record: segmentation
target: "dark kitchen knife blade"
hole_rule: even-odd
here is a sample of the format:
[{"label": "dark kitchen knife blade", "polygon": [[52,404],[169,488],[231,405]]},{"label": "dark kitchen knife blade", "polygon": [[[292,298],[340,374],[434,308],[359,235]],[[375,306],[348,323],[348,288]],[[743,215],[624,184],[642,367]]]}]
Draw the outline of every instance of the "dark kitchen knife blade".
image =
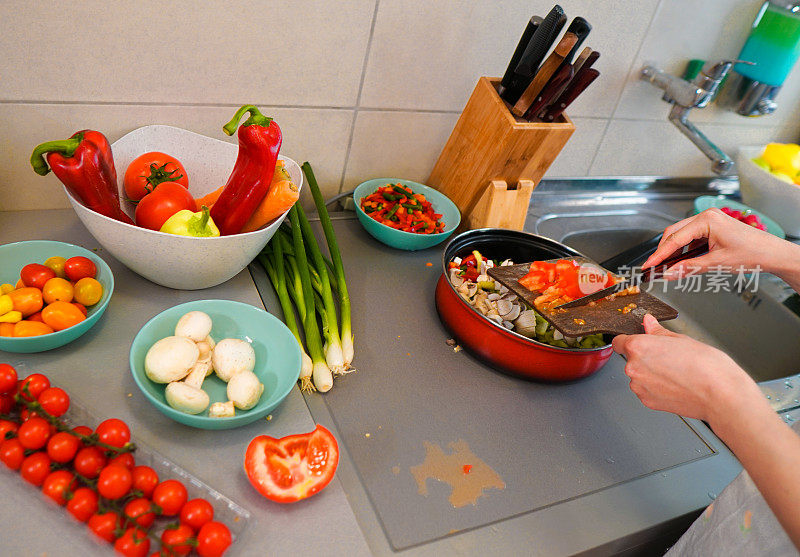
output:
[{"label": "dark kitchen knife blade", "polygon": [[544,19],[538,16],[533,16],[529,21],[510,60],[508,67],[501,81],[498,92],[502,98],[505,91],[512,83],[514,76],[514,72],[524,52],[531,40],[535,32]]},{"label": "dark kitchen knife blade", "polygon": [[531,38],[514,70],[514,74],[509,86],[504,91],[501,97],[511,105],[515,104],[532,80],[539,66],[566,23],[567,18],[563,10],[559,5],[555,5],[539,25]]},{"label": "dark kitchen knife blade", "polygon": [[575,75],[564,92],[550,105],[541,119],[545,122],[552,122],[561,115],[564,111],[601,73],[593,68],[586,68],[585,64],[579,73]]},{"label": "dark kitchen knife blade", "polygon": [[528,110],[550,79],[557,71],[577,40],[577,36],[570,32],[566,32],[557,45],[536,73],[534,78],[514,105],[512,109],[513,114],[521,118]]},{"label": "dark kitchen knife blade", "polygon": [[566,64],[561,67],[552,77],[547,83],[523,117],[526,119],[531,119],[537,115],[540,111],[554,100],[557,94],[569,81],[573,75],[573,69],[571,64]]}]

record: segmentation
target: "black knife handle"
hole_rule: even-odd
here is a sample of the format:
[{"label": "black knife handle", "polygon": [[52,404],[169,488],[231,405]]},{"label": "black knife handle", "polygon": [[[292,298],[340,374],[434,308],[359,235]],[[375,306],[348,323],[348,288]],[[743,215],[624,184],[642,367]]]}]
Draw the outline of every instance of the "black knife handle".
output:
[{"label": "black knife handle", "polygon": [[582,44],[592,29],[592,27],[587,20],[581,17],[575,17],[567,29],[567,32],[573,32],[578,38],[578,40],[566,58],[564,63],[571,63],[579,50]]},{"label": "black knife handle", "polygon": [[514,72],[523,54],[536,30],[544,19],[538,16],[533,16],[528,22],[524,31],[511,58],[507,69],[500,83],[500,94],[510,86],[513,80]]}]

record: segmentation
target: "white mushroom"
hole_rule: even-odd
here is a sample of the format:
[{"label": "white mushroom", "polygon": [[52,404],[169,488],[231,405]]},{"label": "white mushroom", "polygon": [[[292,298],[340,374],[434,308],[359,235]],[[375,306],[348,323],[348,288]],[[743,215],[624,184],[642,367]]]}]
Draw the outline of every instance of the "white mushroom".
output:
[{"label": "white mushroom", "polygon": [[187,337],[196,342],[203,341],[210,334],[212,327],[212,320],[206,313],[199,311],[192,311],[183,315],[179,320],[175,328],[175,336]]},{"label": "white mushroom", "polygon": [[210,400],[208,395],[202,388],[203,381],[207,375],[207,371],[211,368],[211,354],[207,353],[206,357],[202,359],[198,359],[191,371],[184,381],[178,382],[172,382],[168,384],[165,390],[165,397],[169,405],[177,410],[190,414],[198,414],[202,412],[209,406]]},{"label": "white mushroom", "polygon": [[159,340],[151,346],[146,355],[144,365],[145,373],[149,379],[157,383],[168,383],[182,379],[188,375],[198,358],[200,351],[195,342],[186,337],[170,336]]},{"label": "white mushroom", "polygon": [[253,372],[249,370],[244,370],[236,373],[232,376],[228,382],[227,389],[227,395],[229,399],[238,409],[247,410],[256,405],[264,390],[264,386]]},{"label": "white mushroom", "polygon": [[214,348],[212,355],[212,362],[213,368],[221,380],[227,382],[236,374],[242,371],[252,371],[255,366],[255,353],[250,343],[240,339],[230,338],[219,341]]},{"label": "white mushroom", "polygon": [[206,376],[210,375],[213,371],[212,352],[215,346],[215,342],[211,336],[207,336],[204,340],[196,343],[197,346],[200,352],[198,358],[198,362],[207,360],[208,364],[206,372]]},{"label": "white mushroom", "polygon": [[209,417],[215,418],[228,417],[235,417],[235,412],[234,405],[232,401],[228,401],[226,402],[216,402],[211,405],[209,409]]}]

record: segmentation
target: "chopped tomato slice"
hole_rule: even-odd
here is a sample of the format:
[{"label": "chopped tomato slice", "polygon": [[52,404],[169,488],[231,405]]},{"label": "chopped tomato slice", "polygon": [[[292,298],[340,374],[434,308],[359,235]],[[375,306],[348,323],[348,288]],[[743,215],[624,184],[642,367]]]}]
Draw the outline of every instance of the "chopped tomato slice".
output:
[{"label": "chopped tomato slice", "polygon": [[315,494],[328,485],[334,475],[339,459],[338,443],[330,431],[321,425],[317,425],[316,429],[309,433],[292,435],[278,439],[264,435],[256,437],[249,444],[245,454],[244,468],[250,482],[259,493],[271,500],[282,503],[295,502]]}]

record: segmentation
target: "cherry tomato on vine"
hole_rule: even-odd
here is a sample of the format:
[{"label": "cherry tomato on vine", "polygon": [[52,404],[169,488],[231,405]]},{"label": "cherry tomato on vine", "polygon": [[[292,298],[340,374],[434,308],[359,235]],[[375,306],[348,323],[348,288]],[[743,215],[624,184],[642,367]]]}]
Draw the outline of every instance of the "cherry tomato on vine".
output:
[{"label": "cherry tomato on vine", "polygon": [[71,487],[75,478],[74,474],[66,470],[58,470],[49,473],[46,477],[42,485],[42,490],[43,494],[50,498],[61,506],[66,505],[66,496]]},{"label": "cherry tomato on vine", "polygon": [[180,522],[189,526],[197,532],[204,524],[213,520],[214,514],[213,506],[206,500],[201,498],[196,498],[188,501],[184,504],[180,512]]},{"label": "cherry tomato on vine", "polygon": [[150,540],[147,534],[135,526],[127,529],[123,535],[114,542],[114,548],[116,552],[126,557],[146,557],[150,548]]},{"label": "cherry tomato on vine", "polygon": [[25,458],[25,449],[21,444],[18,439],[12,438],[0,442],[0,460],[9,468],[13,470],[19,470],[23,461]]},{"label": "cherry tomato on vine", "polygon": [[103,285],[94,278],[86,277],[78,280],[74,287],[74,300],[84,306],[92,306],[99,302],[103,295]]},{"label": "cherry tomato on vine", "polygon": [[133,520],[138,525],[145,529],[149,528],[154,523],[156,516],[153,510],[151,501],[144,497],[130,500],[124,507],[124,515]]},{"label": "cherry tomato on vine", "polygon": [[50,468],[51,460],[45,452],[35,452],[24,458],[20,467],[20,473],[23,479],[36,486],[41,486],[47,476],[50,472]]},{"label": "cherry tomato on vine", "polygon": [[94,513],[88,520],[87,525],[90,530],[101,539],[113,544],[116,538],[114,531],[120,522],[119,517],[116,513],[109,511],[104,513]]},{"label": "cherry tomato on vine", "polygon": [[101,450],[95,446],[88,446],[79,450],[74,459],[73,466],[77,473],[89,479],[93,479],[97,477],[106,464],[107,460],[105,456]]},{"label": "cherry tomato on vine", "polygon": [[25,407],[20,411],[20,418],[21,422],[25,422],[34,417],[41,417],[39,413],[32,411],[29,408]]},{"label": "cherry tomato on vine", "polygon": [[17,402],[14,399],[14,395],[9,393],[0,395],[0,413],[7,414],[13,409]]},{"label": "cherry tomato on vine", "polygon": [[63,415],[69,409],[70,401],[69,395],[63,389],[56,387],[49,387],[40,393],[37,399],[43,410],[52,416],[58,417]]},{"label": "cherry tomato on vine", "polygon": [[80,447],[81,443],[77,437],[66,431],[61,431],[53,435],[49,440],[47,444],[47,455],[55,462],[63,464],[70,462],[76,455]]},{"label": "cherry tomato on vine", "polygon": [[[26,400],[31,401],[35,400],[41,393],[41,392],[50,387],[50,381],[45,375],[38,373],[34,373],[21,380],[18,386],[18,390]],[[23,390],[27,386],[27,393]]]},{"label": "cherry tomato on vine", "polygon": [[29,419],[21,424],[17,432],[17,436],[20,442],[26,449],[37,450],[45,446],[50,438],[51,433],[50,424],[43,418],[37,416]]},{"label": "cherry tomato on vine", "polygon": [[122,466],[132,471],[135,466],[135,459],[132,453],[128,452],[125,452],[111,458],[108,463],[110,465],[117,465]]},{"label": "cherry tomato on vine", "polygon": [[187,489],[179,480],[169,479],[158,484],[154,490],[152,496],[152,501],[162,509],[162,514],[166,516],[171,516],[178,515],[181,509],[186,502],[188,497]]},{"label": "cherry tomato on vine", "polygon": [[100,423],[95,430],[101,442],[111,446],[121,448],[130,441],[131,434],[127,425],[121,420],[114,418],[110,418]]},{"label": "cherry tomato on vine", "polygon": [[6,440],[6,433],[11,432],[16,432],[20,425],[15,422],[10,420],[0,419],[0,441]]},{"label": "cherry tomato on vine", "polygon": [[228,527],[219,522],[211,521],[202,526],[197,535],[197,553],[202,557],[220,557],[232,543],[232,537]]},{"label": "cherry tomato on vine", "polygon": [[85,522],[97,512],[99,498],[95,491],[87,487],[80,487],[74,491],[71,499],[67,502],[66,507],[67,511],[74,517],[81,522]]},{"label": "cherry tomato on vine", "polygon": [[65,261],[64,268],[66,276],[71,282],[76,282],[85,277],[95,278],[97,272],[95,263],[89,258],[82,256],[74,256],[69,258]]},{"label": "cherry tomato on vine", "polygon": [[167,548],[173,555],[182,556],[188,555],[191,551],[193,547],[189,540],[193,537],[194,533],[192,528],[184,524],[181,524],[175,527],[168,526],[162,533],[161,537],[162,545]]},{"label": "cherry tomato on vine", "polygon": [[124,186],[127,198],[133,201],[138,201],[153,191],[158,184],[166,182],[174,182],[188,188],[188,178],[184,166],[176,159],[162,152],[149,152],[141,155],[132,161],[126,170],[124,178]]},{"label": "cherry tomato on vine", "polygon": [[26,287],[34,287],[39,289],[43,289],[47,281],[57,276],[54,270],[44,265],[36,263],[32,263],[24,266],[20,273],[20,277]]},{"label": "cherry tomato on vine", "polygon": [[132,485],[132,475],[129,469],[122,466],[112,465],[107,465],[101,470],[97,480],[97,489],[99,494],[105,498],[113,500],[121,498],[128,493]]},{"label": "cherry tomato on vine", "polygon": [[13,394],[16,392],[18,377],[14,367],[3,362],[0,366],[0,394]]},{"label": "cherry tomato on vine", "polygon": [[62,278],[67,278],[64,270],[66,259],[61,256],[54,256],[49,258],[45,261],[44,265],[50,268],[55,272],[56,276]]},{"label": "cherry tomato on vine", "polygon": [[74,294],[74,287],[71,282],[63,278],[56,277],[47,281],[42,290],[43,299],[45,304],[49,304],[55,301],[72,302]]},{"label": "cherry tomato on vine", "polygon": [[167,219],[177,212],[186,209],[196,212],[196,205],[194,199],[185,187],[171,182],[165,182],[157,186],[152,193],[147,194],[138,204],[135,211],[135,223],[142,227],[158,231]]},{"label": "cherry tomato on vine", "polygon": [[142,492],[144,497],[150,497],[159,482],[159,478],[158,475],[153,468],[144,465],[134,466],[132,473],[133,475],[133,484],[132,489]]}]

